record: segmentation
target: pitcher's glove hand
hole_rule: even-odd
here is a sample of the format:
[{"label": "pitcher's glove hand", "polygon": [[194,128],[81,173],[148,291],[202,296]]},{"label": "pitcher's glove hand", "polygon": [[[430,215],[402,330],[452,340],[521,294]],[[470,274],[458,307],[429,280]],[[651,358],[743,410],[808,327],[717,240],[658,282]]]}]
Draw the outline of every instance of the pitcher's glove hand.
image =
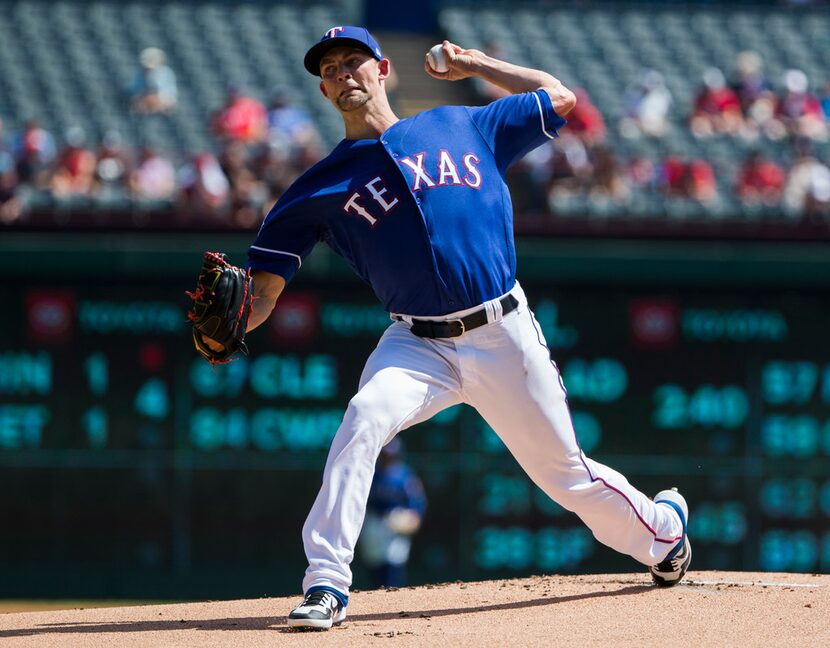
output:
[{"label": "pitcher's glove hand", "polygon": [[[205,252],[195,292],[185,292],[193,301],[192,308],[186,315],[193,325],[193,339],[196,350],[212,364],[229,362],[237,352],[248,353],[244,340],[253,301],[253,281],[249,272],[229,264],[224,253],[214,252]],[[205,338],[211,340],[209,345]]]}]

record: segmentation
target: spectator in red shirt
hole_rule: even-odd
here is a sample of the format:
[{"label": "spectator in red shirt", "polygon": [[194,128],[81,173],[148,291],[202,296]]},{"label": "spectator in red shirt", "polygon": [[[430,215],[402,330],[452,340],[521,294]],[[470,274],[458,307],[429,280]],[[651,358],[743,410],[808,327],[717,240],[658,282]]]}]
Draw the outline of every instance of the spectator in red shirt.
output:
[{"label": "spectator in red shirt", "polygon": [[81,127],[74,126],[68,129],[65,137],[66,146],[59,155],[57,165],[52,174],[49,184],[49,188],[54,195],[59,197],[68,196],[91,196],[94,192],[96,185],[95,173],[96,169],[96,157],[94,152],[85,147],[85,133]]},{"label": "spectator in red shirt", "polygon": [[663,189],[668,195],[686,197],[685,172],[685,162],[678,156],[672,155],[665,159],[662,165],[660,176]]},{"label": "spectator in red shirt", "polygon": [[599,144],[605,140],[606,128],[603,116],[599,110],[591,101],[585,89],[576,89],[575,94],[578,102],[568,115],[568,131],[577,136],[589,145]]},{"label": "spectator in red shirt", "polygon": [[664,160],[661,170],[661,183],[664,191],[670,196],[707,202],[716,198],[717,194],[717,185],[713,169],[704,159],[685,160],[673,155]]},{"label": "spectator in red shirt", "polygon": [[696,159],[688,162],[687,173],[687,180],[689,197],[704,202],[713,201],[717,196],[717,184],[714,172],[710,164],[706,161],[702,159]]},{"label": "spectator in red shirt", "polygon": [[267,111],[264,105],[254,98],[244,94],[239,86],[233,84],[228,86],[226,105],[214,115],[212,122],[212,129],[215,135],[221,140],[229,140],[241,142],[245,144],[257,144],[264,141],[268,129]]},{"label": "spectator in red shirt", "polygon": [[718,68],[708,68],[703,76],[704,86],[696,98],[690,124],[693,134],[698,137],[706,137],[718,134],[737,134],[742,130],[743,122],[740,99],[734,90],[728,87],[723,73]]},{"label": "spectator in red shirt", "polygon": [[753,151],[747,158],[739,171],[735,190],[737,195],[744,203],[753,204],[760,202],[767,205],[774,205],[778,203],[784,183],[785,175],[782,169],[772,161],[765,159],[759,151]]}]

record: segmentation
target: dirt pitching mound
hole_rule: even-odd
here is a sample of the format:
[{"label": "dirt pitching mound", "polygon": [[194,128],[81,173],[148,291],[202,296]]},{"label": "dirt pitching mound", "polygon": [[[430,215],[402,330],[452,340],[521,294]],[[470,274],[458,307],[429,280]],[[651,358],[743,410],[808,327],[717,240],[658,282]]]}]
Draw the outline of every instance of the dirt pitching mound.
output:
[{"label": "dirt pitching mound", "polygon": [[830,575],[711,572],[690,572],[682,584],[665,590],[653,587],[645,574],[574,576],[540,576],[531,578],[355,592],[350,600],[347,622],[327,632],[292,632],[287,629],[285,615],[298,603],[299,597],[0,614],[0,643],[4,646],[79,646],[251,647],[258,646],[423,646],[447,648],[458,646],[572,646],[576,645],[701,647],[706,646],[830,646]]}]

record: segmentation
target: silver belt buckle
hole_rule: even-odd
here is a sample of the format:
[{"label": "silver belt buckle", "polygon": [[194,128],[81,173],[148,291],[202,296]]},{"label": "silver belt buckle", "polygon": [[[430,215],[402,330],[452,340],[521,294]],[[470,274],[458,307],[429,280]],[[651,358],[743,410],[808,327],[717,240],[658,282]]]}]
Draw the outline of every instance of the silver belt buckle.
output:
[{"label": "silver belt buckle", "polygon": [[447,322],[457,322],[459,323],[461,327],[461,331],[459,335],[459,336],[463,335],[466,331],[466,328],[464,323],[462,319],[458,318],[460,319],[457,319],[447,320]]}]

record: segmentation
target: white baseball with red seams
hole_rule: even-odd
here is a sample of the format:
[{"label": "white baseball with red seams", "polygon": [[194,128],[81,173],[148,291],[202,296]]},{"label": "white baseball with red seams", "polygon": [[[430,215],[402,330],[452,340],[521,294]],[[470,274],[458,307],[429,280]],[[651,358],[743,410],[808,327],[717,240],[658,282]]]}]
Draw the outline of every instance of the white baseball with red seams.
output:
[{"label": "white baseball with red seams", "polygon": [[427,54],[427,61],[430,67],[437,72],[441,73],[449,71],[448,65],[442,44],[436,44],[431,48]]},{"label": "white baseball with red seams", "polygon": [[[383,445],[401,431],[461,402],[471,405],[485,418],[532,480],[555,501],[578,515],[599,541],[649,566],[661,562],[683,536],[682,522],[672,508],[654,502],[629,484],[623,475],[586,457],[577,443],[560,375],[519,283],[510,292],[519,302],[517,309],[504,316],[498,299],[484,303],[489,323],[459,337],[427,340],[412,335],[406,320],[395,323],[386,331],[363,370],[357,395],[351,401],[330,449],[321,489],[304,526],[303,535],[309,565],[303,585],[305,591],[321,585],[348,592],[352,581],[350,564],[362,525],[374,468],[374,460]],[[478,307],[436,318],[419,318],[447,320],[463,317]]]}]

